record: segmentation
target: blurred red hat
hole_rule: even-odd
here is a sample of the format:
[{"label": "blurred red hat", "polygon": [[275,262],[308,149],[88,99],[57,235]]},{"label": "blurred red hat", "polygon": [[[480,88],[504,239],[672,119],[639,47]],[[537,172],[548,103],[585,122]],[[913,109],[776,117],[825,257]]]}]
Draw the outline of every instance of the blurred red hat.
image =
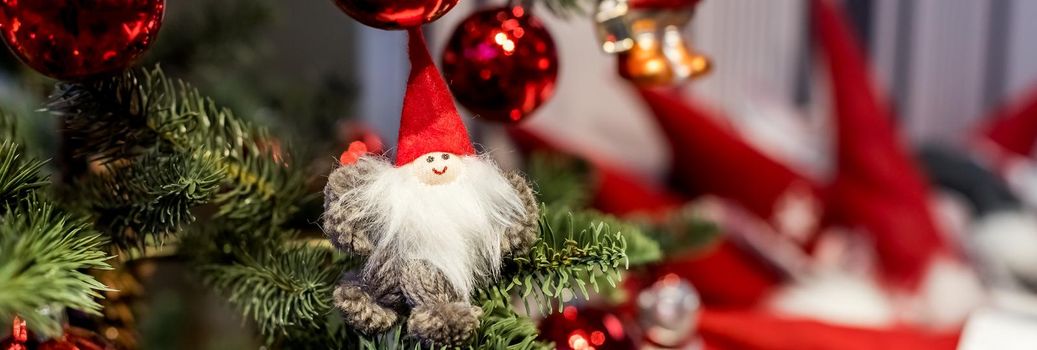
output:
[{"label": "blurred red hat", "polygon": [[671,170],[674,184],[684,195],[695,196],[710,194],[736,202],[760,218],[776,223],[781,220],[782,206],[792,194],[813,199],[819,196],[816,183],[757,150],[730,130],[719,125],[712,116],[689,101],[684,101],[673,93],[641,88],[641,94],[652,111],[659,128],[665,135],[673,156]]},{"label": "blurred red hat", "polygon": [[814,0],[811,7],[815,32],[829,64],[836,117],[837,171],[835,179],[828,191],[828,218],[837,224],[863,228],[873,237],[881,264],[887,278],[899,282],[918,282],[933,255],[946,247],[930,212],[928,186],[896,134],[892,114],[886,105],[880,101],[873,90],[865,61],[843,17],[830,1]]},{"label": "blurred red hat", "polygon": [[1001,107],[991,116],[985,119],[986,123],[981,127],[982,136],[1001,150],[1022,157],[1032,157],[1034,146],[1037,141],[1037,87],[1034,87],[1019,100]]},{"label": "blurred red hat", "polygon": [[408,29],[409,45],[409,53],[411,68],[403,104],[395,162],[396,166],[403,166],[424,154],[432,152],[445,152],[460,155],[470,155],[475,153],[466,128],[462,121],[444,80],[432,61],[420,27]]}]

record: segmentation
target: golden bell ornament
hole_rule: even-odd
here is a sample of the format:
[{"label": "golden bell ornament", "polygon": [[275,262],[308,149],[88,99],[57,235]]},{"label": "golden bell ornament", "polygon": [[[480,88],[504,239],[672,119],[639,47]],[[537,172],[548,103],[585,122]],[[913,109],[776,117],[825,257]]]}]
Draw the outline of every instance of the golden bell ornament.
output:
[{"label": "golden bell ornament", "polygon": [[618,56],[618,71],[621,76],[641,86],[657,86],[674,85],[706,75],[712,68],[711,60],[706,56],[694,50],[683,36],[682,31],[690,21],[693,14],[693,8],[665,9],[654,8],[648,9],[638,9],[631,7],[629,0],[599,0],[594,19],[602,50]]},{"label": "golden bell ornament", "polygon": [[632,39],[634,43],[629,50],[618,54],[618,69],[620,76],[641,86],[660,86],[675,85],[705,75],[710,71],[712,66],[709,58],[689,48],[681,34],[679,27],[672,25],[667,25],[660,29],[658,23],[655,19],[643,18],[631,24]]}]

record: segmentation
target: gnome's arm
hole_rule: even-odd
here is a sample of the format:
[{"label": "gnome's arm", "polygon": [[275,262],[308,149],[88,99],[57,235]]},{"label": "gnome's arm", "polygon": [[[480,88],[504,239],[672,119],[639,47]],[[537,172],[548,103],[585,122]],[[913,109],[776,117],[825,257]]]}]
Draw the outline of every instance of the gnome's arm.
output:
[{"label": "gnome's arm", "polygon": [[337,248],[355,255],[368,256],[373,248],[370,232],[365,232],[363,223],[366,218],[361,215],[356,203],[348,199],[340,201],[340,196],[349,189],[359,185],[365,172],[369,170],[358,164],[342,165],[331,173],[324,191],[325,195],[323,225],[324,230],[329,239]]},{"label": "gnome's arm", "polygon": [[506,175],[509,182],[519,196],[523,204],[524,208],[523,218],[505,231],[505,235],[502,240],[501,250],[503,255],[509,255],[513,256],[525,254],[537,238],[539,227],[539,207],[534,194],[526,179],[518,173],[514,172],[510,172]]}]

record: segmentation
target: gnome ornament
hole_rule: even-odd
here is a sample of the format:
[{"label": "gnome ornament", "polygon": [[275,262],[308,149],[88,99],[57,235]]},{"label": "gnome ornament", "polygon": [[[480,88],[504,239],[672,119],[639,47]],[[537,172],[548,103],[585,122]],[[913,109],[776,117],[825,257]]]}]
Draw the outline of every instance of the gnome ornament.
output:
[{"label": "gnome ornament", "polygon": [[427,344],[456,345],[470,337],[478,326],[481,309],[469,302],[473,290],[497,277],[504,257],[524,254],[535,240],[538,227],[538,206],[528,182],[520,174],[502,172],[493,162],[476,154],[444,81],[433,64],[419,28],[409,29],[409,47],[412,67],[404,100],[395,162],[367,153],[363,144],[354,143],[340,159],[341,166],[332,172],[325,190],[324,228],[333,244],[347,253],[368,258],[363,268],[346,274],[334,292],[335,303],[351,327],[368,334],[379,333],[404,320],[409,334]]}]

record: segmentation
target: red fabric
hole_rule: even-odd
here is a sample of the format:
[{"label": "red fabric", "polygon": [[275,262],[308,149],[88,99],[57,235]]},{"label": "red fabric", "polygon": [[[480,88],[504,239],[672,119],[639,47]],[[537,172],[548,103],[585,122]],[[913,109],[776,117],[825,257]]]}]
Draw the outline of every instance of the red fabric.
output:
[{"label": "red fabric", "polygon": [[876,349],[889,350],[953,350],[957,348],[960,331],[931,333],[924,330],[905,328],[879,329],[871,329],[837,326],[809,320],[788,319],[753,311],[722,311],[703,309],[700,315],[698,330],[707,345],[714,349],[733,350],[872,350]]},{"label": "red fabric", "polygon": [[814,182],[758,151],[731,131],[720,126],[704,111],[672,94],[650,89],[642,89],[641,93],[646,103],[652,110],[659,127],[666,137],[673,154],[672,173],[675,184],[684,195],[694,196],[712,194],[735,201],[761,218],[770,221],[775,208],[775,204],[791,185],[799,183],[811,189],[817,195],[817,187]]},{"label": "red fabric", "polygon": [[1034,145],[1037,140],[1037,87],[1034,87],[1019,101],[1000,108],[995,114],[985,119],[990,122],[982,127],[982,133],[985,139],[996,145],[1002,150],[1017,156],[1028,157],[1032,156]]},{"label": "red fabric", "polygon": [[[759,259],[722,237],[720,242],[704,251],[687,256],[674,258],[653,268],[654,276],[650,276],[649,281],[669,273],[673,273],[686,279],[695,285],[706,305],[722,307],[736,307],[754,305],[780,283],[782,278]],[[615,215],[644,214],[661,217],[671,210],[679,208],[687,201],[681,196],[647,184],[615,168],[592,161],[599,179],[594,199],[595,209]],[[526,152],[535,150],[560,151],[558,147],[539,135],[523,129],[515,128],[509,132],[519,148]]]},{"label": "red fabric", "polygon": [[471,155],[475,153],[466,128],[461,119],[445,82],[432,61],[420,27],[408,28],[411,68],[402,110],[395,164],[401,166],[409,163],[423,154],[434,152],[445,152],[460,155]]},{"label": "red fabric", "polygon": [[692,8],[697,6],[700,0],[629,0],[628,4],[631,9],[664,9],[677,10],[687,8]]},{"label": "red fabric", "polygon": [[929,205],[929,190],[924,179],[896,134],[892,114],[873,92],[865,61],[844,20],[831,1],[815,0],[811,5],[815,28],[822,50],[827,56],[832,80],[837,130],[837,176],[829,192],[829,217],[834,223],[854,227],[862,227],[873,237],[885,276],[892,282],[905,282],[911,285],[918,281],[933,254],[944,249],[945,244],[931,215]]}]

